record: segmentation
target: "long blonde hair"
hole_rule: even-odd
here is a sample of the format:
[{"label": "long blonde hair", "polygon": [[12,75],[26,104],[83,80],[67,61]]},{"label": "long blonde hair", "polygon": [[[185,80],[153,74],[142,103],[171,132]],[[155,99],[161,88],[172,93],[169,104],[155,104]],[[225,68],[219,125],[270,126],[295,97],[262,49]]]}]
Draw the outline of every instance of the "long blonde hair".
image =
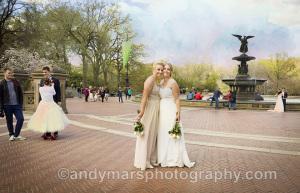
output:
[{"label": "long blonde hair", "polygon": [[158,62],[154,62],[152,66],[153,70],[157,65],[160,65],[164,67],[166,64],[166,62],[162,61],[156,61]]}]

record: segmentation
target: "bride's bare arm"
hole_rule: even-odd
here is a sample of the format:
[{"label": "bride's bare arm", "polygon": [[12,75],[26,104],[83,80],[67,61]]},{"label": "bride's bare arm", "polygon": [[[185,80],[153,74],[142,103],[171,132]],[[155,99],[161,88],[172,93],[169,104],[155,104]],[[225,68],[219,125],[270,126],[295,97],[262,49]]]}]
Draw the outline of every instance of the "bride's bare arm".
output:
[{"label": "bride's bare arm", "polygon": [[180,90],[178,85],[176,81],[174,79],[174,83],[172,85],[172,93],[175,100],[176,106],[176,120],[179,121],[180,121]]},{"label": "bride's bare arm", "polygon": [[145,109],[148,99],[149,96],[153,87],[154,81],[150,77],[144,82],[144,86],[143,93],[141,103],[140,109],[140,113],[138,115],[137,120],[139,120],[143,117]]}]

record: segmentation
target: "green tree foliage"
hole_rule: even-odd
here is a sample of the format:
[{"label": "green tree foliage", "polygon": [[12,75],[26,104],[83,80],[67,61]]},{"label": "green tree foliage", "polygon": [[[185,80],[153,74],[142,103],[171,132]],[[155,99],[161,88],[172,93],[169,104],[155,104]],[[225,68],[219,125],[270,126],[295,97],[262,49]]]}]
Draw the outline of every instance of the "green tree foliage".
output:
[{"label": "green tree foliage", "polygon": [[261,63],[267,70],[268,79],[274,83],[276,91],[279,87],[280,87],[283,81],[286,80],[295,75],[296,70],[295,72],[296,65],[295,67],[295,62],[294,58],[288,58],[286,54],[276,54],[275,57],[271,57],[271,59],[267,60],[262,60]]},{"label": "green tree foliage", "polygon": [[287,54],[279,53],[273,56],[268,59],[264,59],[254,62],[249,65],[249,74],[254,77],[263,78],[267,79],[267,81],[264,85],[259,88],[261,92],[265,92],[265,94],[273,94],[280,88],[284,87],[288,90],[289,94],[298,95],[300,94],[299,86],[300,84],[300,58],[288,57]]},{"label": "green tree foliage", "polygon": [[205,64],[192,64],[188,65],[182,66],[177,66],[175,67],[173,76],[177,81],[181,88],[190,88],[194,87],[199,90],[208,90],[213,91],[217,86],[218,88],[218,82],[217,82],[220,78],[220,73],[215,69],[214,69],[213,65]]},{"label": "green tree foliage", "polygon": [[14,27],[13,24],[20,21],[18,14],[28,6],[27,4],[19,0],[1,0],[0,3],[0,55],[4,54],[5,50],[10,48],[13,43],[14,45],[17,41],[16,35],[17,36],[23,31],[19,29]]},{"label": "green tree foliage", "polygon": [[[0,14],[5,15],[6,13],[9,17],[5,19],[1,18],[1,41],[5,38],[6,42],[5,46],[0,45],[6,48],[13,47],[19,49],[25,49],[32,53],[37,53],[42,57],[52,61],[58,66],[63,68],[71,74],[72,70],[69,60],[69,55],[74,54],[81,56],[82,64],[82,83],[86,86],[91,84],[95,86],[103,85],[107,85],[118,77],[115,87],[121,83],[121,76],[123,79],[124,70],[120,64],[122,64],[122,56],[121,47],[123,42],[132,40],[135,35],[131,27],[130,20],[128,16],[121,13],[119,5],[96,0],[74,1],[71,3],[60,1],[52,2],[46,5],[35,4],[31,4],[25,8],[16,0],[1,1],[1,7]],[[132,53],[128,59],[128,72],[131,73],[140,63],[138,60],[144,46],[132,43]],[[6,34],[17,29],[20,33],[9,36]],[[10,36],[12,40],[8,41]],[[18,8],[14,7],[18,4]]]},{"label": "green tree foliage", "polygon": [[[7,60],[12,52],[18,55],[29,55],[23,64],[33,68],[41,63],[27,60],[36,56],[52,62],[57,66],[64,68],[70,75],[69,81],[77,85],[107,86],[113,91],[119,86],[125,86],[126,75],[128,70],[130,86],[138,93],[142,90],[144,81],[152,72],[152,64],[143,64],[140,57],[144,55],[144,45],[132,41],[136,35],[131,25],[130,17],[122,12],[118,4],[103,0],[81,0],[66,2],[62,0],[54,1],[46,5],[36,4],[25,4],[20,0],[0,0],[0,57],[3,56],[0,65],[4,66],[7,61],[14,65],[14,60]],[[300,59],[289,57],[285,54],[280,53],[273,56],[268,59],[258,60],[249,63],[249,74],[253,77],[267,78],[267,83],[258,89],[263,90],[265,94],[273,94],[278,88],[285,87],[292,94],[300,94]],[[229,88],[220,81],[226,77],[236,77],[236,65],[227,69],[209,64],[191,64],[183,66],[175,66],[173,76],[182,88],[190,88],[194,87],[203,90],[213,91],[216,87],[220,87],[223,91]],[[129,57],[122,57],[122,46],[124,42],[132,42],[132,51]],[[72,67],[68,57],[75,54],[80,56],[82,63],[79,68]],[[129,61],[127,66],[123,66],[123,58]],[[16,62],[22,64],[22,59],[18,58]]]}]

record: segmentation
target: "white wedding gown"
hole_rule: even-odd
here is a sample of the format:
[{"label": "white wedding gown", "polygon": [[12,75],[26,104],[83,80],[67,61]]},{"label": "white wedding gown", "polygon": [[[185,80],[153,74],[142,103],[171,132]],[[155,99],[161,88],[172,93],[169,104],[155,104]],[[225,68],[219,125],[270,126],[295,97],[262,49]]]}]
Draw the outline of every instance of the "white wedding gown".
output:
[{"label": "white wedding gown", "polygon": [[172,94],[172,90],[170,87],[160,88],[160,98],[161,96],[160,105],[159,121],[158,132],[157,144],[158,152],[158,163],[163,167],[182,167],[186,166],[189,167],[193,167],[195,163],[190,161],[187,152],[184,139],[184,131],[182,127],[181,128],[182,135],[180,139],[175,139],[171,138],[168,132],[170,130],[174,127],[175,122],[176,118],[176,106],[174,98]]},{"label": "white wedding gown", "polygon": [[54,102],[53,97],[54,94],[55,96],[54,84],[51,85],[53,86],[44,86],[39,88],[39,91],[42,99],[39,104],[34,114],[33,114],[28,122],[27,127],[30,130],[35,131],[41,133],[50,132],[54,132],[63,130],[70,122],[70,121],[65,114],[60,106]]},{"label": "white wedding gown", "polygon": [[278,95],[276,100],[276,104],[275,105],[274,110],[270,110],[268,111],[275,112],[284,112],[284,107],[282,99],[282,93],[281,93],[279,94]]}]

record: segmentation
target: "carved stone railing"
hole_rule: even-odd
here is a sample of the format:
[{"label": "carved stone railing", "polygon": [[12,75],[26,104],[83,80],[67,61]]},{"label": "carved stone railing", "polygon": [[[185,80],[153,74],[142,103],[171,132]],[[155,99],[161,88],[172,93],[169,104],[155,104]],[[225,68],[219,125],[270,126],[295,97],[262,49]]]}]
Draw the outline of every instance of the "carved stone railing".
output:
[{"label": "carved stone railing", "polygon": [[23,106],[24,110],[29,111],[35,111],[34,104],[34,91],[25,91],[23,95]]}]

